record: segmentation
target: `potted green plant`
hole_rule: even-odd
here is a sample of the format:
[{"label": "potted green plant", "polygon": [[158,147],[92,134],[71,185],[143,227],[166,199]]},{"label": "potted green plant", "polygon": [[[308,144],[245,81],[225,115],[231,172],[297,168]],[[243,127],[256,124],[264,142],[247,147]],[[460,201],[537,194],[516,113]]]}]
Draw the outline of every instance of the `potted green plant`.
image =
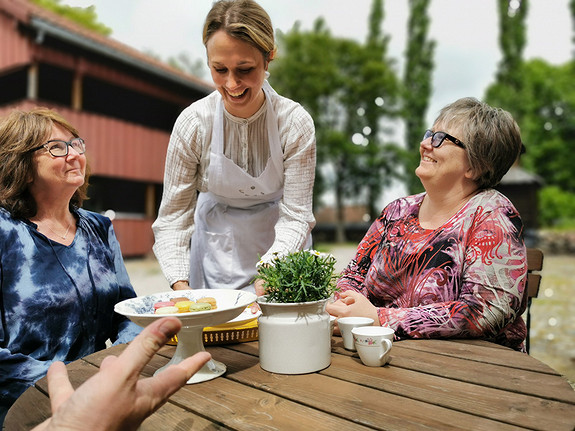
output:
[{"label": "potted green plant", "polygon": [[259,333],[260,366],[267,371],[285,374],[300,374],[318,371],[329,366],[331,362],[330,318],[325,309],[328,301],[336,290],[334,271],[336,260],[332,255],[320,253],[314,250],[303,250],[276,257],[270,264],[260,264],[258,268],[258,277],[264,281],[265,294],[256,300],[263,312],[258,321]]}]

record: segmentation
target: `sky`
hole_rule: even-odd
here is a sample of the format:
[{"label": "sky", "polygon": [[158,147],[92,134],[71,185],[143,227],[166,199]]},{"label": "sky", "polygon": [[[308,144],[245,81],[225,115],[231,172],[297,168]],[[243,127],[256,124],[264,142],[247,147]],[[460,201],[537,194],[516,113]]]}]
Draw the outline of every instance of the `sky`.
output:
[{"label": "sky", "polygon": [[[435,67],[433,74],[433,88],[427,122],[432,123],[441,107],[461,97],[470,96],[482,99],[488,85],[493,82],[500,55],[498,40],[498,19],[495,0],[432,0],[429,12],[431,23],[429,37],[436,40]],[[113,29],[112,38],[138,49],[156,53],[164,60],[184,52],[194,59],[205,59],[205,49],[201,41],[203,21],[212,4],[212,0],[61,0],[64,4],[83,7],[94,5],[99,21]],[[289,31],[297,20],[303,30],[310,30],[317,17],[323,17],[333,36],[365,41],[371,0],[258,0],[270,16],[275,29],[284,32]],[[573,57],[572,37],[574,32],[567,0],[530,0],[527,22],[528,37],[524,57],[528,59],[539,57],[553,64],[560,64]],[[405,48],[408,11],[408,0],[384,0],[385,18],[382,31],[391,37],[388,55],[397,61],[397,72],[401,74]],[[207,69],[203,79],[211,81]]]}]

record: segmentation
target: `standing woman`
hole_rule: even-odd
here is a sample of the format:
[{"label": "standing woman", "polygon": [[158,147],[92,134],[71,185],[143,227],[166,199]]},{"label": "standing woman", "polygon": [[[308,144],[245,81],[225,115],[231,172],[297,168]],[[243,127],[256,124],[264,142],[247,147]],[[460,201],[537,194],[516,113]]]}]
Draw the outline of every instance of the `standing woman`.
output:
[{"label": "standing woman", "polygon": [[79,208],[86,196],[88,174],[84,143],[76,129],[55,112],[45,109],[36,109],[29,112],[13,111],[0,125],[0,426],[9,407],[27,388],[45,375],[51,363],[55,361],[69,362],[105,348],[107,339],[117,343],[131,341],[142,329],[114,312],[114,305],[122,300],[136,296],[123,263],[120,248],[109,218]]},{"label": "standing woman", "polygon": [[[269,262],[276,253],[287,253],[311,245],[311,230],[315,223],[312,211],[312,193],[315,171],[315,130],[311,117],[298,103],[277,94],[266,81],[268,65],[276,53],[272,23],[267,13],[254,0],[222,0],[215,3],[205,21],[203,36],[210,71],[217,90],[185,109],[177,120],[170,139],[165,169],[164,192],[158,218],[153,225],[155,237],[154,251],[172,289],[203,288],[253,289],[257,261]],[[261,294],[260,283],[256,281],[256,292]]]}]

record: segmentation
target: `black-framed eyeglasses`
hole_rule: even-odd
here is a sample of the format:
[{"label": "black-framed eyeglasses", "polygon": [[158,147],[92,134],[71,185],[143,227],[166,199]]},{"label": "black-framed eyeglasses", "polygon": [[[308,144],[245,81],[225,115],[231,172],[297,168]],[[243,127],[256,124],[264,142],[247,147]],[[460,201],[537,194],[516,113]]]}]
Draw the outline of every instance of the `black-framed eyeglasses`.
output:
[{"label": "black-framed eyeglasses", "polygon": [[69,155],[69,147],[71,147],[80,155],[85,153],[85,141],[81,138],[77,137],[69,141],[59,140],[50,140],[44,144],[36,148],[29,150],[32,152],[45,148],[52,156],[57,157],[63,157]]},{"label": "black-framed eyeglasses", "polygon": [[458,139],[449,134],[445,132],[440,131],[434,132],[428,129],[424,134],[423,141],[431,137],[432,138],[431,143],[432,147],[439,148],[443,143],[445,139],[447,139],[456,145],[460,147],[466,149],[465,144]]}]

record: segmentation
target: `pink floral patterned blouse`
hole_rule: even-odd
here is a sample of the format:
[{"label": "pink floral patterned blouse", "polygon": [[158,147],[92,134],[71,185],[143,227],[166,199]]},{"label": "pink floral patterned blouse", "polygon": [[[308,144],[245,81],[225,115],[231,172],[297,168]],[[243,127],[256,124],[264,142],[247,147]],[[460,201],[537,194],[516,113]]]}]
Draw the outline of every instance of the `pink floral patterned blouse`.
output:
[{"label": "pink floral patterned blouse", "polygon": [[483,190],[470,199],[464,207],[441,227],[432,231],[420,226],[418,216],[424,193],[396,200],[388,205],[374,222],[359,245],[355,257],[343,272],[337,284],[341,291],[352,289],[362,293],[377,307],[381,325],[393,328],[398,338],[482,338],[519,350],[524,350],[526,327],[521,315],[525,309],[527,297],[524,293],[527,275],[527,257],[522,235],[523,225],[518,212],[507,198],[496,190]]}]

